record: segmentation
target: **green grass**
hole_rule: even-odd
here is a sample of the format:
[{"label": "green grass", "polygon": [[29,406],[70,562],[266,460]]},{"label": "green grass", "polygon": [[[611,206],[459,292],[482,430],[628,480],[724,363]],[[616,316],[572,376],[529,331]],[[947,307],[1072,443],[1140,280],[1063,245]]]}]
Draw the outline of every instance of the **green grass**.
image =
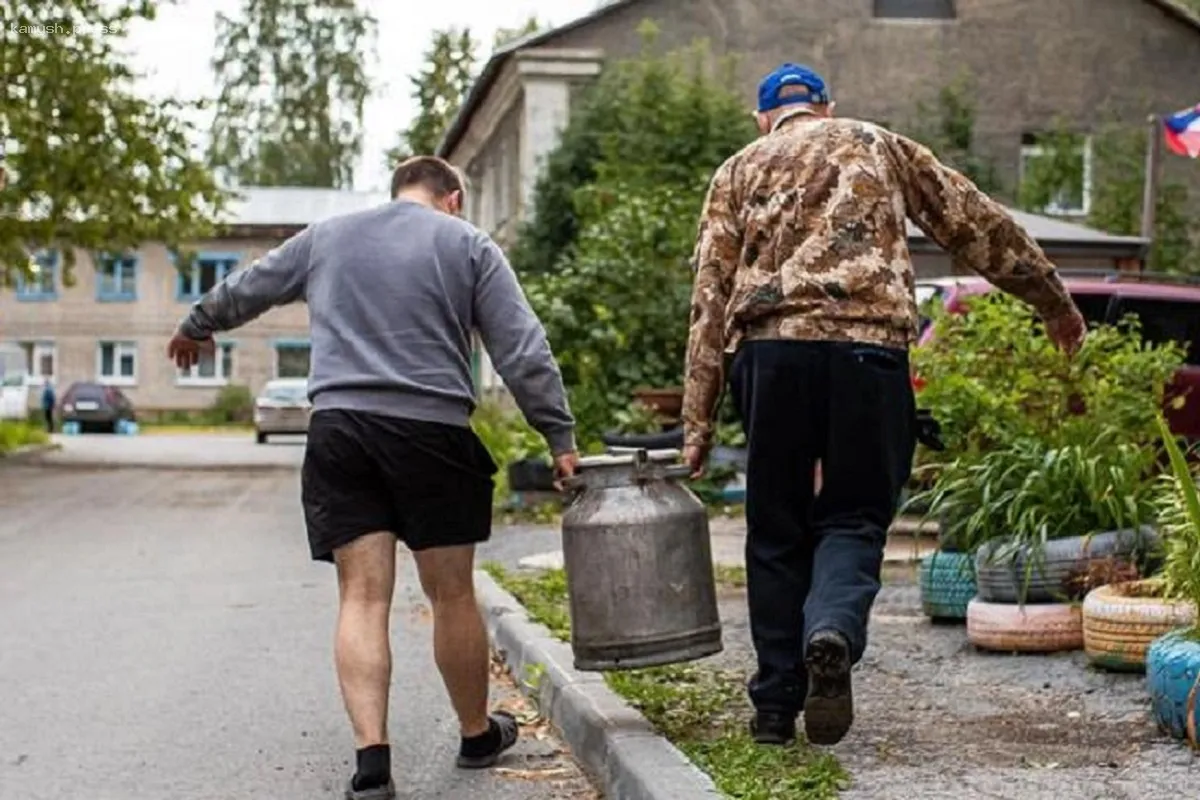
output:
[{"label": "green grass", "polygon": [[[722,670],[691,664],[640,670],[605,673],[608,686],[640,711],[665,736],[712,778],[722,794],[731,800],[833,800],[849,778],[833,756],[796,745],[788,748],[766,747],[755,744],[745,729],[750,710],[745,694],[745,675],[735,670]],[[532,619],[545,625],[558,638],[569,641],[570,627],[565,571],[549,570],[531,574],[514,574],[493,563],[482,568],[523,604]],[[745,586],[745,569],[718,567],[717,581],[724,585]]]},{"label": "green grass", "polygon": [[49,439],[45,429],[39,426],[21,421],[0,421],[0,456],[26,446],[46,443]]}]

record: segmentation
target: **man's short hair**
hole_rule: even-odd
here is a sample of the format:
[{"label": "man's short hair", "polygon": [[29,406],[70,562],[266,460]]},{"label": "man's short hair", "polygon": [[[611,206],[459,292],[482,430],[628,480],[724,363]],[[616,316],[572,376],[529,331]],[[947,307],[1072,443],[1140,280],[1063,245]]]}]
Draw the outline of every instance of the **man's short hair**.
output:
[{"label": "man's short hair", "polygon": [[465,188],[463,178],[456,168],[444,159],[433,156],[416,156],[405,160],[397,166],[393,174],[391,186],[391,195],[394,200],[402,190],[416,186],[423,187],[437,198],[441,198],[455,191],[463,192]]}]

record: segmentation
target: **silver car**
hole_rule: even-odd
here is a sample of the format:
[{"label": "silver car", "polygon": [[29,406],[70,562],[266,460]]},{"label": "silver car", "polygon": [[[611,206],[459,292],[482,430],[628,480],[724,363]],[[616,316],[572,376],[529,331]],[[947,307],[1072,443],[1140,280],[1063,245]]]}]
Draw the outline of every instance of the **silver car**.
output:
[{"label": "silver car", "polygon": [[264,444],[270,435],[303,434],[307,433],[311,407],[307,394],[308,384],[306,379],[279,379],[268,382],[256,400],[254,416],[257,443]]}]

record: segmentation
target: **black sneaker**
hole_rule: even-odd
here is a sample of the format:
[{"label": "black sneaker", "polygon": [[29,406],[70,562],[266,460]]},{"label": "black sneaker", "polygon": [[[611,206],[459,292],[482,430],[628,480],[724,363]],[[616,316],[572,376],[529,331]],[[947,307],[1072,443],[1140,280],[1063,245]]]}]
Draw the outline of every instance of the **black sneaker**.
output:
[{"label": "black sneaker", "polygon": [[490,727],[491,741],[482,749],[470,748],[470,742],[463,742],[455,764],[462,769],[485,769],[495,765],[503,753],[515,746],[519,737],[519,728],[518,721],[511,713],[504,711],[496,711],[490,715]]},{"label": "black sneaker", "polygon": [[767,711],[758,711],[750,724],[750,732],[755,742],[764,745],[785,746],[792,743],[796,737],[796,715]]},{"label": "black sneaker", "polygon": [[823,630],[813,634],[808,643],[805,659],[809,682],[808,692],[804,708],[805,731],[810,744],[826,746],[837,744],[845,737],[853,723],[853,707],[849,642],[837,631]]}]

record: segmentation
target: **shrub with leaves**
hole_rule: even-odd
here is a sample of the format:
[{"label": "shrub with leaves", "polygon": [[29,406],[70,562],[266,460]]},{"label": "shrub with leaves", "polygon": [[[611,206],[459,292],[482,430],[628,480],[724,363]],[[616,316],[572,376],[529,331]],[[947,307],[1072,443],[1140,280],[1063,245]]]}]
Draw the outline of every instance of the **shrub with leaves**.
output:
[{"label": "shrub with leaves", "polygon": [[996,290],[969,301],[967,314],[952,314],[940,308],[933,311],[935,335],[930,343],[913,351],[914,369],[925,383],[918,400],[940,422],[949,458],[972,455],[1030,438],[1052,444],[1086,441],[1099,430],[1121,430],[1125,441],[1142,447],[1158,442],[1157,419],[1163,407],[1165,388],[1184,360],[1183,349],[1174,344],[1152,345],[1143,341],[1137,321],[1131,318],[1118,327],[1093,328],[1082,350],[1072,360],[1065,357],[1048,338],[1030,306]]},{"label": "shrub with leaves", "polygon": [[926,505],[930,515],[940,518],[954,544],[968,551],[991,539],[1010,537],[1014,545],[1039,545],[1050,539],[1142,525],[1154,520],[1152,484],[1156,474],[1159,436],[1158,425],[1167,384],[1184,360],[1178,345],[1150,345],[1142,340],[1136,321],[1094,329],[1080,353],[1070,360],[1054,347],[1030,308],[1015,299],[997,292],[974,299],[965,315],[934,311],[935,338],[914,353],[914,367],[925,382],[919,400],[941,423],[948,450],[924,468],[934,476],[931,489],[916,496],[910,503]]},{"label": "shrub with leaves", "polygon": [[1171,466],[1170,472],[1162,478],[1158,499],[1160,515],[1160,528],[1165,547],[1165,555],[1162,573],[1164,588],[1163,595],[1170,599],[1190,601],[1196,608],[1200,608],[1200,490],[1197,486],[1200,481],[1200,474],[1191,468],[1184,454],[1164,421],[1160,418],[1159,425]]},{"label": "shrub with leaves", "polygon": [[[714,72],[706,46],[702,44],[662,56],[645,55],[611,65],[587,94],[571,120],[536,189],[532,219],[523,230],[514,257],[532,304],[544,323],[569,388],[582,442],[589,445],[614,423],[615,414],[629,405],[633,388],[678,386],[681,382],[686,348],[692,277],[689,261],[694,248],[698,219],[712,172],[755,135],[751,120],[725,72]],[[644,29],[648,49],[654,42],[653,29]]]}]

